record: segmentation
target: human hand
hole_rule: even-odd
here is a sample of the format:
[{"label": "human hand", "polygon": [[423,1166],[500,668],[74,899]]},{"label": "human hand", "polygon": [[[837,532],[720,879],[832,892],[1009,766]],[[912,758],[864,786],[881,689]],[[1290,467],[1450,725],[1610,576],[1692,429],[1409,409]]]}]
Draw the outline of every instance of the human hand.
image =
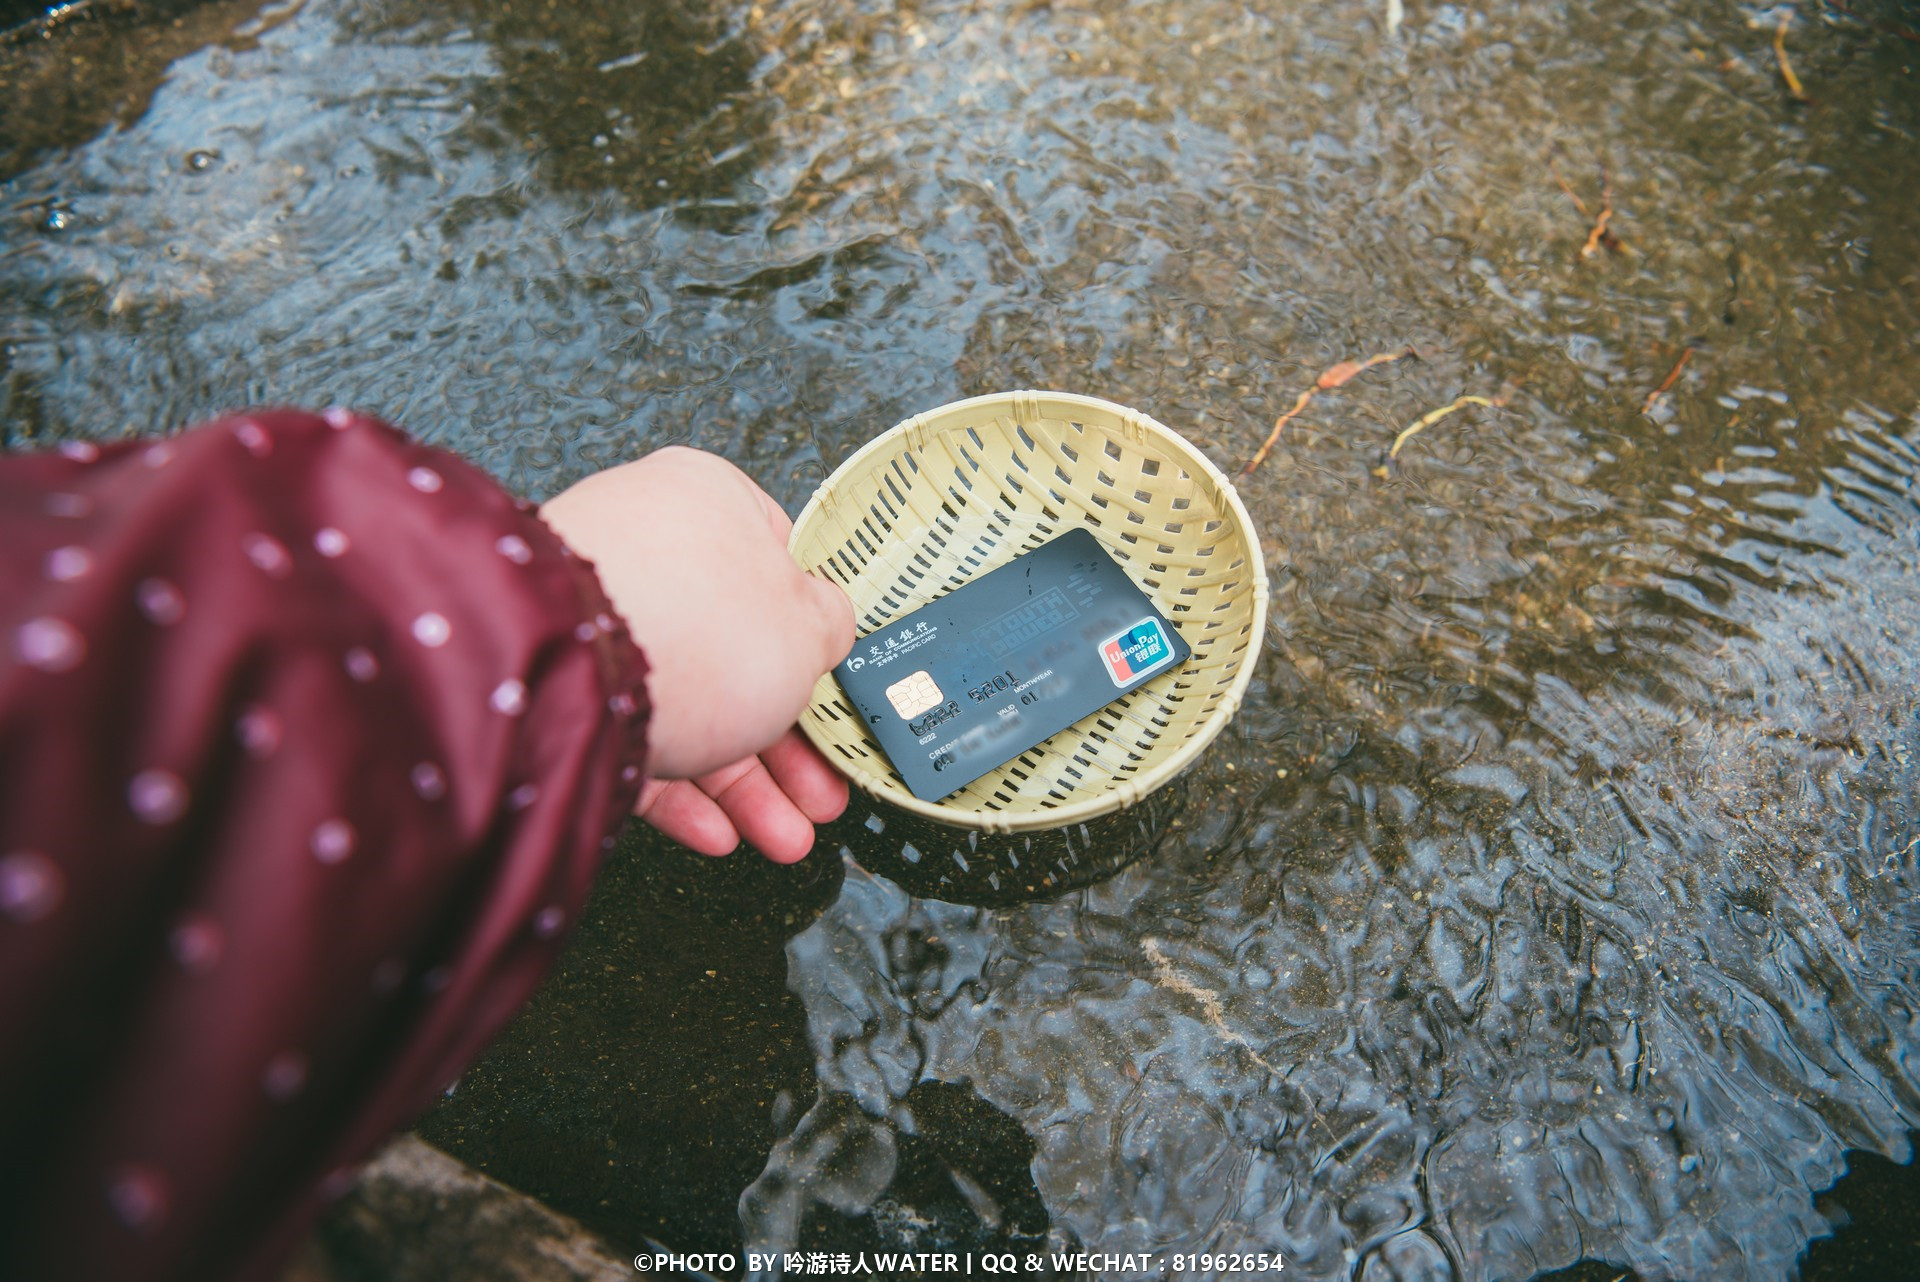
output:
[{"label": "human hand", "polygon": [[803,573],[785,550],[791,523],[776,503],[739,469],[715,455],[673,446],[589,477],[544,505],[540,514],[575,552],[595,563],[604,589],[649,659],[651,777],[635,810],[661,831],[703,853],[725,854],[743,837],[781,863],[801,858],[812,845],[812,824],[834,818],[846,807],[847,785],[792,728],[816,680],[849,652],[855,631],[851,606],[839,587]]},{"label": "human hand", "polygon": [[634,811],[661,833],[700,853],[713,856],[728,855],[743,839],[775,863],[792,863],[809,853],[814,839],[813,825],[839,817],[850,799],[847,783],[797,729],[789,729],[774,744],[759,753],[692,780],[649,779],[644,785]]}]

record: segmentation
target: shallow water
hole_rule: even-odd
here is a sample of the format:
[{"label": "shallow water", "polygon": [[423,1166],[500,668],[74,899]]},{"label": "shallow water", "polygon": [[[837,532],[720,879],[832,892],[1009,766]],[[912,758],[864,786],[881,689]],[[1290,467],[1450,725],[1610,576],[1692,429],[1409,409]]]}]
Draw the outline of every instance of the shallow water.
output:
[{"label": "shallow water", "polygon": [[[696,861],[637,834],[617,854],[559,977],[424,1128],[431,1137],[632,1246],[843,1250],[1079,1243],[1086,1250],[1281,1250],[1302,1277],[1520,1279],[1587,1261],[1591,1277],[1783,1279],[1847,1206],[1848,1150],[1908,1160],[1920,1113],[1920,823],[1914,805],[1920,726],[1920,416],[1917,48],[1902,5],[1802,6],[1783,41],[1811,103],[1792,102],[1773,50],[1782,9],[1715,3],[1429,5],[1284,4],[627,4],[316,0],[200,7],[141,36],[162,65],[99,77],[127,123],[87,100],[5,133],[11,176],[0,189],[0,417],[11,445],[160,429],[246,402],[356,403],[461,452],[535,498],[596,467],[672,441],[727,453],[794,511],[834,464],[899,417],[963,395],[1027,385],[1083,390],[1141,407],[1237,468],[1322,369],[1375,352],[1418,351],[1317,397],[1241,489],[1268,549],[1276,609],[1241,719],[1123,846],[1080,853],[1099,876],[973,895],[942,848],[859,806],[799,870]],[[66,31],[47,44],[96,58],[136,36]],[[1900,1259],[1905,1218],[1864,1238],[1854,1259]],[[1489,399],[1434,422],[1385,459],[1396,433],[1465,394]],[[1622,246],[1581,253],[1603,204]]]}]

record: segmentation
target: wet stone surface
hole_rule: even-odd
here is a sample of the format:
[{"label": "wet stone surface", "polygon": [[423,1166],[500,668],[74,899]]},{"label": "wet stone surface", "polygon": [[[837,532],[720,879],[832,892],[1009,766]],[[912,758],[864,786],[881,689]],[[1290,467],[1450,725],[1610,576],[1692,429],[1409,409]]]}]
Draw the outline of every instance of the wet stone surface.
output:
[{"label": "wet stone surface", "polygon": [[471,1282],[617,1282],[632,1275],[632,1269],[576,1223],[487,1178],[410,1135],[398,1138],[361,1171],[355,1185],[330,1207],[317,1229],[282,1273],[278,1282],[435,1282],[456,1278]]},{"label": "wet stone surface", "polygon": [[[1417,349],[1316,396],[1241,489],[1269,552],[1276,602],[1257,681],[1239,720],[1145,826],[984,853],[857,808],[797,870],[698,861],[636,834],[615,855],[560,974],[424,1130],[437,1142],[629,1248],[649,1237],[683,1250],[1077,1243],[1089,1250],[1284,1250],[1290,1275],[1314,1278],[1790,1278],[1881,1277],[1913,1248],[1912,1146],[1920,1115],[1920,825],[1914,807],[1920,734],[1920,391],[1915,58],[1911,6],[1708,3],[1274,4],[649,4],[316,0],[236,11],[133,81],[142,111],[77,97],[8,143],[0,206],[0,424],[11,447],[158,430],[246,402],[349,403],[382,413],[542,498],[589,470],[674,441],[722,451],[794,511],[836,462],[900,417],[962,395],[1033,385],[1092,392],[1147,410],[1236,470],[1317,376],[1343,359]],[[5,46],[4,91],[29,55]]]}]

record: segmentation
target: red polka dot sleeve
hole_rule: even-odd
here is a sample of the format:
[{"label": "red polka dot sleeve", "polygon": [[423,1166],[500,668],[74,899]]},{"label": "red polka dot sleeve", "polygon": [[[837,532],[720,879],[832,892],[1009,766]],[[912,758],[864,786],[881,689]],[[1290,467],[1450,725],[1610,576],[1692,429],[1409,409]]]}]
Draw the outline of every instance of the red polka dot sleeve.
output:
[{"label": "red polka dot sleeve", "polygon": [[0,1278],[171,1279],[268,1276],[330,1191],[453,1078],[531,993],[581,904],[607,835],[629,811],[640,782],[645,726],[644,663],[593,576],[531,512],[473,467],[356,415],[269,411],[225,420],[170,439],[0,458],[0,1155]]}]

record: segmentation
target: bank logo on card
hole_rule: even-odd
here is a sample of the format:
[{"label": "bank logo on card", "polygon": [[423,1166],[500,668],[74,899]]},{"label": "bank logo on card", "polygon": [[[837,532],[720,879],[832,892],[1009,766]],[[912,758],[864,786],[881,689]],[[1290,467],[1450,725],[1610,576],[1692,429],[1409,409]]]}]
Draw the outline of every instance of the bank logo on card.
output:
[{"label": "bank logo on card", "polygon": [[1159,620],[1149,617],[1139,621],[1103,643],[1100,648],[1102,660],[1116,686],[1124,688],[1133,684],[1143,676],[1166,663],[1172,656],[1172,648]]},{"label": "bank logo on card", "polygon": [[923,669],[887,687],[883,693],[901,718],[911,718],[941,704],[944,697],[929,673]]}]

